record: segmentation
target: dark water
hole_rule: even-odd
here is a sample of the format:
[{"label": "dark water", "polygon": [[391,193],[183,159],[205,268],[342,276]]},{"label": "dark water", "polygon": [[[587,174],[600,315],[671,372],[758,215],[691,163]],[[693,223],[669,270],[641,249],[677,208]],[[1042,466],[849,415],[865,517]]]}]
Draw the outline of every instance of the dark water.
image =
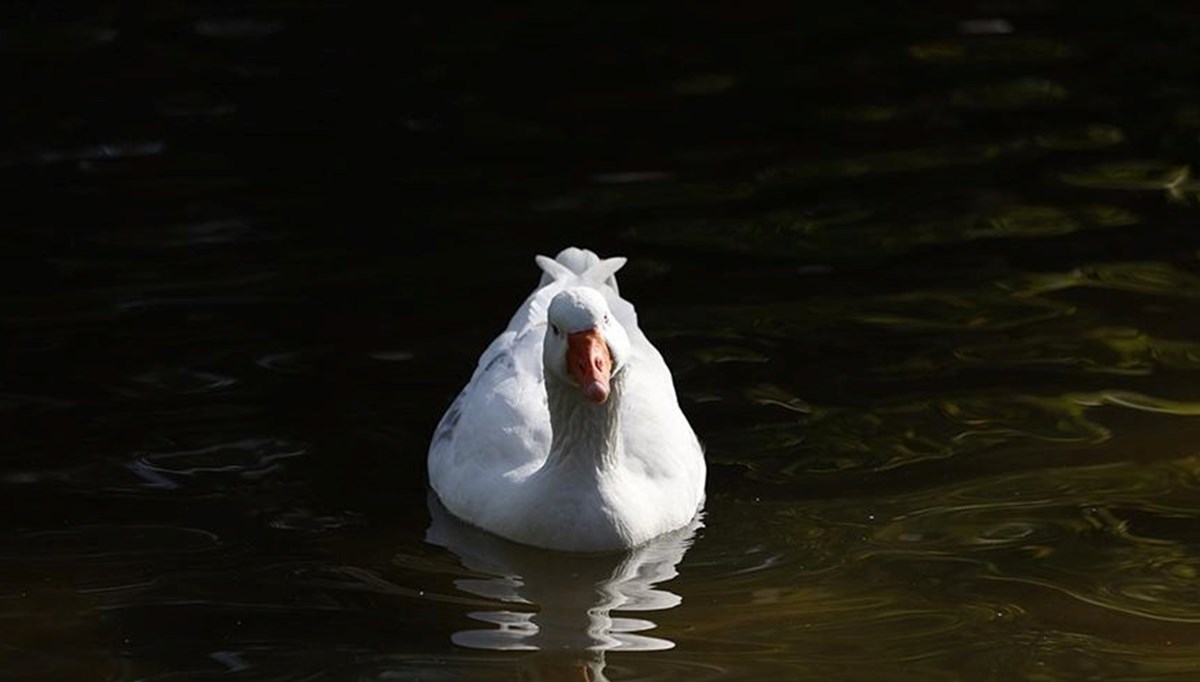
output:
[{"label": "dark water", "polygon": [[[1200,239],[1194,166],[1200,140],[1200,16],[1186,3],[836,3],[817,12],[786,3],[554,4],[487,10],[448,5],[384,15],[331,3],[7,5],[2,20],[4,248],[0,584],[0,672],[17,680],[778,679],[833,680],[1193,680],[1200,671]],[[623,556],[575,558],[523,549],[461,527],[426,499],[424,460],[429,432],[484,348],[538,278],[531,257],[572,243],[631,258],[620,282],[674,370],[685,407],[708,449],[711,485],[704,524]]]}]

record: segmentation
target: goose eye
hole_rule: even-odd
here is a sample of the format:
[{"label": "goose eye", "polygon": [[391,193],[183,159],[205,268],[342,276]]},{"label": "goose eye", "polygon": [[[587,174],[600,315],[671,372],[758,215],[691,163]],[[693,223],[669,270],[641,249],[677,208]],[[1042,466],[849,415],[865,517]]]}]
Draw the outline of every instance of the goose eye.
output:
[{"label": "goose eye", "polygon": [[552,324],[551,327],[552,330],[555,335],[561,335],[559,329],[557,325]]}]

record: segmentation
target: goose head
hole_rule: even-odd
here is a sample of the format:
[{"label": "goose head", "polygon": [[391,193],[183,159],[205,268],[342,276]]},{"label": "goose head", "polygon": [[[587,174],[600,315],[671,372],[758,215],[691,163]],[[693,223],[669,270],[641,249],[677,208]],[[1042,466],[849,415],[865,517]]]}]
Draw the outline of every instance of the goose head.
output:
[{"label": "goose head", "polygon": [[624,329],[616,319],[601,293],[593,288],[577,287],[565,289],[555,296],[549,307],[543,359],[547,379],[556,379],[577,389],[586,400],[596,404],[603,404],[608,400],[611,390],[611,380],[624,366],[629,354],[629,340]]}]

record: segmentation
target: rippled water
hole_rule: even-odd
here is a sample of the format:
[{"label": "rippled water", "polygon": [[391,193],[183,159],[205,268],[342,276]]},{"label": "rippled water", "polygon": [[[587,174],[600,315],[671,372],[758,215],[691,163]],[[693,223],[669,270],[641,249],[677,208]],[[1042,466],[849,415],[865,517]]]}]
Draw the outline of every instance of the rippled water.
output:
[{"label": "rippled water", "polygon": [[[761,679],[860,680],[1193,680],[1200,671],[1200,242],[1196,210],[1200,101],[1193,56],[1200,18],[1186,3],[1068,5],[1021,0],[896,6],[851,2],[812,12],[778,4],[541,5],[474,12],[432,6],[385,19],[357,6],[308,2],[7,9],[0,36],[8,98],[4,117],[6,370],[0,400],[6,447],[0,461],[0,635],[4,676],[22,680]],[[424,460],[430,431],[484,348],[538,278],[531,258],[572,243],[630,257],[621,285],[667,358],[710,461],[709,504],[697,525],[624,555],[571,557],[516,546],[459,524],[426,495]]]}]

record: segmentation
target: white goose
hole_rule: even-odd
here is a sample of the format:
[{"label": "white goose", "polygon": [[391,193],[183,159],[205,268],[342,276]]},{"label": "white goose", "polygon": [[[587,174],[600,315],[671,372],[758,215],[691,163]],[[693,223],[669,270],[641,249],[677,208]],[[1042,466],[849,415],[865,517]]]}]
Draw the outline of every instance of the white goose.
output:
[{"label": "white goose", "polygon": [[632,304],[620,297],[614,275],[627,261],[623,258],[600,259],[590,250],[567,248],[555,258],[535,257],[544,273],[538,287],[515,313],[506,330],[485,350],[469,383],[449,408],[434,433],[428,459],[430,483],[446,508],[459,518],[498,535],[529,545],[568,551],[605,551],[633,547],[690,523],[703,503],[706,472],[701,446],[679,406],[670,373],[660,354],[640,331]]}]

